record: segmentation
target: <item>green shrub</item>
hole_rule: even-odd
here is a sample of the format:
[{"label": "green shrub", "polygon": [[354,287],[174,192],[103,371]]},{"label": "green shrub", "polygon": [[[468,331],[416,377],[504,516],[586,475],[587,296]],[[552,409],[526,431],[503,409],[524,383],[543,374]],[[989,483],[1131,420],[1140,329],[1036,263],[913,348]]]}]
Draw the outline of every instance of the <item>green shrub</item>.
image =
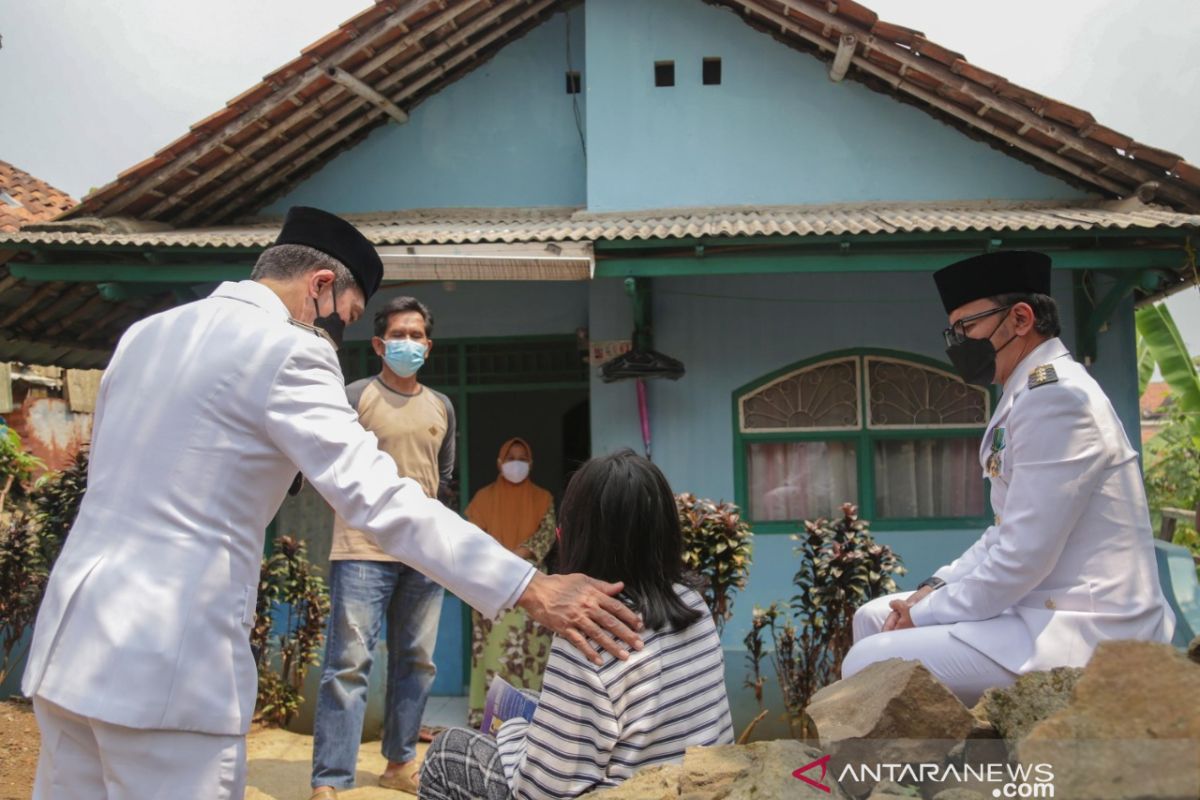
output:
[{"label": "green shrub", "polygon": [[870,600],[897,591],[893,576],[906,574],[900,558],[889,547],[876,543],[869,531],[869,522],[858,519],[856,506],[848,503],[842,505],[842,518],[834,522],[824,518],[804,523],[804,531],[791,537],[800,544],[794,549],[802,560],[792,582],[798,591],[787,605],[776,601],[765,609],[755,607],[750,631],[745,638],[751,677],[746,681],[762,704],[762,682],[761,661],[769,655],[765,640],[769,632],[772,647],[769,654],[793,731],[804,739],[814,735],[803,712],[816,691],[840,677],[842,661],[853,643],[852,621],[855,610]]},{"label": "green shrub", "polygon": [[[8,515],[0,528],[0,643],[4,657],[0,662],[0,684],[23,660],[26,633],[35,620],[51,570],[77,514],[86,488],[88,454],[86,449],[80,449],[68,467],[60,473],[50,474],[40,481],[30,501]],[[21,469],[29,466],[29,462],[18,459],[6,462]]]},{"label": "green shrub", "polygon": [[701,578],[703,585],[701,591],[719,631],[732,615],[733,597],[736,592],[744,588],[748,577],[752,553],[752,531],[736,505],[724,502],[718,503],[686,493],[675,496],[684,538],[684,558],[686,567]]},{"label": "green shrub", "polygon": [[[307,557],[305,544],[286,535],[275,540],[275,551],[262,562],[257,602],[257,616],[250,640],[256,659],[259,674],[256,719],[267,725],[285,727],[298,710],[303,699],[300,692],[308,667],[319,664],[325,622],[330,609],[330,599],[324,581],[314,573]],[[285,615],[276,626],[276,614],[282,611]]]}]

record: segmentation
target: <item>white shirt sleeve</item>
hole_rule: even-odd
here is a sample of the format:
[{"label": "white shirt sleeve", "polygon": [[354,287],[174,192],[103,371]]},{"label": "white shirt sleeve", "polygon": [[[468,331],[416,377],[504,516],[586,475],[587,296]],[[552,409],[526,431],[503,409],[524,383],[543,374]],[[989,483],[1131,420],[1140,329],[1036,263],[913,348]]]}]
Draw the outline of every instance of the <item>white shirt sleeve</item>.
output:
[{"label": "white shirt sleeve", "polygon": [[534,568],[435,499],[428,498],[415,480],[398,477],[395,462],[378,447],[378,439],[362,427],[354,410],[349,406],[341,372],[333,350],[324,341],[314,338],[312,342],[299,342],[279,369],[269,389],[265,404],[265,428],[272,441],[299,469],[319,493],[350,526],[373,537],[386,553],[429,576],[486,616],[493,617],[514,603],[533,576]]},{"label": "white shirt sleeve", "polygon": [[995,527],[995,542],[969,572],[923,599],[911,611],[914,624],[921,626],[991,618],[1011,607],[1039,585],[1053,569],[1077,521],[1111,461],[1083,389],[1058,383],[1028,390],[1013,409],[1009,419],[1009,456],[1012,460],[1012,478],[1005,501],[1001,525]]},{"label": "white shirt sleeve", "polygon": [[993,525],[988,527],[976,542],[958,558],[949,564],[938,569],[934,575],[947,583],[951,583],[970,573],[986,556],[987,552],[996,542],[998,538],[997,526]]}]

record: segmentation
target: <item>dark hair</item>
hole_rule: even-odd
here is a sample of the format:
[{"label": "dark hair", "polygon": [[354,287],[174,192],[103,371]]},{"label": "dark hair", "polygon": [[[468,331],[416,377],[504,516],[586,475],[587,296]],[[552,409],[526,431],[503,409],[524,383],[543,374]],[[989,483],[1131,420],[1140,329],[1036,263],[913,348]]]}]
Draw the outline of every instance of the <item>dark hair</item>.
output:
[{"label": "dark hair", "polygon": [[560,517],[561,541],[557,567],[560,573],[579,572],[604,581],[624,581],[624,591],[650,630],[667,626],[679,631],[696,622],[703,614],[688,606],[676,593],[672,584],[683,582],[683,537],[674,496],[662,472],[651,462],[628,449],[587,461],[571,478],[562,501]]},{"label": "dark hair", "polygon": [[270,246],[260,254],[250,276],[252,280],[270,279],[281,280],[291,280],[316,270],[325,269],[331,270],[335,274],[334,290],[339,293],[354,288],[360,288],[353,274],[337,259],[313,248],[304,245],[290,244]]},{"label": "dark hair", "polygon": [[374,336],[383,337],[386,332],[392,315],[399,313],[414,312],[420,313],[424,321],[426,336],[431,338],[433,329],[433,315],[425,305],[415,298],[406,296],[400,296],[390,299],[374,316]]},{"label": "dark hair", "polygon": [[1000,306],[1007,306],[1019,303],[1027,303],[1034,312],[1034,328],[1039,334],[1049,337],[1058,337],[1061,332],[1059,313],[1056,301],[1049,295],[1037,293],[1010,293],[989,298]]}]

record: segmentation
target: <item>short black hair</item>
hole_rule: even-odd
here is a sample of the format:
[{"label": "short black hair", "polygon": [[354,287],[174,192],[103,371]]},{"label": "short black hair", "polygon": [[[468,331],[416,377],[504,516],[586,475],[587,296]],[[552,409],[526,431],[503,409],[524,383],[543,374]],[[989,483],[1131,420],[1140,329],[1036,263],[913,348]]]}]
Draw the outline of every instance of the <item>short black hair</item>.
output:
[{"label": "short black hair", "polygon": [[273,279],[286,281],[294,279],[316,270],[327,269],[335,274],[334,291],[340,293],[355,288],[362,289],[357,280],[347,267],[334,257],[310,247],[296,244],[271,245],[260,254],[250,276],[251,280]]},{"label": "short black hair", "polygon": [[433,316],[429,309],[421,302],[415,298],[407,296],[400,296],[390,299],[374,316],[374,336],[383,337],[387,330],[391,316],[398,313],[419,312],[424,320],[426,336],[432,338],[433,324]]},{"label": "short black hair", "polygon": [[628,449],[589,460],[573,475],[564,494],[560,514],[561,546],[557,566],[561,573],[582,573],[599,580],[624,582],[627,595],[649,629],[683,630],[704,616],[681,600],[672,585],[684,582],[683,536],[674,495],[663,473],[653,463]]},{"label": "short black hair", "polygon": [[1062,333],[1058,308],[1056,301],[1049,295],[1037,293],[1010,293],[989,298],[1000,306],[1010,306],[1021,302],[1028,304],[1034,312],[1034,328],[1039,334],[1049,337],[1057,337]]}]

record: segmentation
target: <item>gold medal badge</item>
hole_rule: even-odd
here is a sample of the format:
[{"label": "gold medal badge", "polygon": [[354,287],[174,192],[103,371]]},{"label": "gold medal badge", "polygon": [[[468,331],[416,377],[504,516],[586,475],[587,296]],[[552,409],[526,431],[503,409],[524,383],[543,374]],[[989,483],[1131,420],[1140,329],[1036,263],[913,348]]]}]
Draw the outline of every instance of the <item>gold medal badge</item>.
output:
[{"label": "gold medal badge", "polygon": [[987,459],[986,464],[988,475],[992,478],[997,478],[1001,475],[1002,461],[1002,453],[1005,447],[1004,427],[997,427],[993,432],[989,455]]}]

